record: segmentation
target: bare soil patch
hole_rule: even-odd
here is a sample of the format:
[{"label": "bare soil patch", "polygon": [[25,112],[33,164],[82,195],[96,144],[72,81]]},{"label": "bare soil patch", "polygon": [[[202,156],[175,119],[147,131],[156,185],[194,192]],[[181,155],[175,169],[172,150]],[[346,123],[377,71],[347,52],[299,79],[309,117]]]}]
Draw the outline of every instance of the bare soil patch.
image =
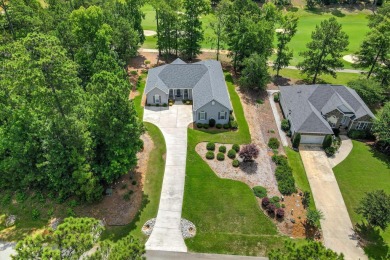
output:
[{"label": "bare soil patch", "polygon": [[[94,204],[79,206],[75,208],[75,211],[78,216],[87,216],[103,220],[108,225],[125,225],[130,223],[134,218],[141,206],[143,191],[142,192],[145,175],[147,168],[147,162],[149,153],[155,148],[152,140],[146,132],[141,138],[144,142],[144,150],[137,154],[138,162],[137,166],[134,170],[123,176],[111,186],[112,192],[112,196],[105,196],[101,202]],[[130,192],[131,194],[128,200],[124,199],[125,194]]]}]

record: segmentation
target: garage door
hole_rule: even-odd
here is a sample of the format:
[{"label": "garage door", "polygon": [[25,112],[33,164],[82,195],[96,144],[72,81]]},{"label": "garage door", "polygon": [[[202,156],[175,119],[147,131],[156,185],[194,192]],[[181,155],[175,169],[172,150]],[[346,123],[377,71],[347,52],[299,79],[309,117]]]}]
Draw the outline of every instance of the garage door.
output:
[{"label": "garage door", "polygon": [[322,135],[301,135],[301,142],[299,143],[306,144],[322,144],[323,142],[324,136]]}]

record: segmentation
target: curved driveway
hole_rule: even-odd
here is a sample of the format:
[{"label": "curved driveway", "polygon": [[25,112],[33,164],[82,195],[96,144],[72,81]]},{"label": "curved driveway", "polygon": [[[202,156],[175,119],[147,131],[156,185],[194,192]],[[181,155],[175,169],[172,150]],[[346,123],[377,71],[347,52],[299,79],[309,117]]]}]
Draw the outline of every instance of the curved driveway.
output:
[{"label": "curved driveway", "polygon": [[186,252],[188,251],[181,233],[180,225],[184,192],[187,145],[187,128],[189,123],[193,122],[192,109],[192,105],[174,105],[168,108],[160,107],[146,107],[144,111],[144,121],[155,124],[162,132],[165,139],[167,152],[163,183],[158,212],[156,222],[151,235],[146,243],[146,250],[152,250]]}]

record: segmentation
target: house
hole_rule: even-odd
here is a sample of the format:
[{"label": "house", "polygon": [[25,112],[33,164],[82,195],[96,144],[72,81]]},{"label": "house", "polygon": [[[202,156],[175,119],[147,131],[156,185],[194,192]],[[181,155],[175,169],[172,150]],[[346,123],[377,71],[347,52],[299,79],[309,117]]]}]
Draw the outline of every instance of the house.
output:
[{"label": "house", "polygon": [[168,104],[170,100],[175,101],[175,104],[180,104],[184,100],[191,100],[193,107],[193,118],[196,123],[209,123],[209,119],[214,119],[217,124],[227,124],[229,121],[229,116],[232,110],[230,99],[223,73],[221,63],[215,60],[209,60],[193,63],[186,63],[180,59],[177,59],[170,64],[157,67],[149,70],[145,88],[146,102],[149,105],[161,105]]},{"label": "house", "polygon": [[342,134],[352,129],[361,130],[370,130],[372,126],[372,122],[375,117],[368,107],[355,91],[349,87],[338,85],[299,85],[295,86],[280,86],[280,103],[285,117],[289,120],[292,134],[301,133],[301,143],[314,143],[321,144],[326,134],[334,134],[333,129],[339,129]]}]

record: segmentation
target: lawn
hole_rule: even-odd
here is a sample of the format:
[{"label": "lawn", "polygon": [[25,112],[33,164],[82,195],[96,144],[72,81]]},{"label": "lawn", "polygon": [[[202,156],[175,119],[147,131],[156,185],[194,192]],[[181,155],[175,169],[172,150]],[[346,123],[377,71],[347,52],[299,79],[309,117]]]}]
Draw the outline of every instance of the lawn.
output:
[{"label": "lawn", "polygon": [[[362,219],[354,210],[358,205],[360,200],[364,197],[365,192],[382,189],[389,193],[390,193],[390,160],[384,155],[374,150],[369,146],[357,141],[353,141],[353,150],[345,160],[333,169],[350,216],[354,224],[361,223]],[[369,244],[365,249],[366,254],[373,259],[388,259],[385,254],[390,254],[390,228],[387,228],[386,232],[380,231],[368,232],[366,233],[373,243]]]},{"label": "lawn", "polygon": [[145,181],[143,187],[144,194],[143,195],[143,202],[140,210],[133,222],[126,226],[108,227],[103,234],[102,239],[111,239],[115,241],[129,234],[138,239],[144,244],[148,238],[141,232],[142,225],[148,220],[157,216],[164,173],[165,163],[164,155],[166,152],[165,140],[160,130],[154,125],[150,123],[144,122],[146,128],[148,133],[152,139],[155,147],[151,152],[149,156],[147,170],[145,174]]},{"label": "lawn", "polygon": [[250,143],[250,135],[241,104],[230,75],[225,74],[230,95],[235,113],[239,126],[239,131],[235,132],[211,133],[188,129],[188,147],[186,173],[186,180],[183,210],[183,217],[195,223],[197,230],[197,235],[193,238],[185,241],[190,251],[227,254],[256,255],[266,255],[271,249],[283,246],[283,240],[287,238],[278,234],[275,224],[262,212],[252,191],[247,185],[241,182],[219,178],[195,151],[195,147],[199,142],[208,141],[227,143]]},{"label": "lawn", "polygon": [[144,108],[141,103],[146,83],[147,74],[141,74],[139,79],[141,82],[140,86],[137,90],[139,94],[139,95],[134,98],[133,100],[135,108],[136,111],[140,120],[143,120]]},{"label": "lawn", "polygon": [[[320,24],[321,21],[334,16],[342,26],[342,30],[346,32],[349,37],[349,42],[348,50],[343,53],[343,55],[354,53],[358,51],[360,45],[369,29],[367,25],[368,22],[367,17],[369,10],[351,12],[343,11],[322,12],[319,8],[314,11],[309,11],[297,8],[293,8],[296,14],[299,18],[298,29],[296,34],[288,46],[293,50],[294,55],[290,65],[295,65],[303,59],[298,54],[306,49],[306,45],[311,39],[311,33],[315,30],[315,26]],[[209,25],[214,16],[212,13],[201,17],[204,31],[204,39],[202,42],[202,48],[216,48],[213,45],[213,40],[215,35]],[[145,14],[145,18],[142,23],[143,28],[147,30],[156,30],[155,12],[150,5],[146,4],[142,9]],[[146,40],[143,46],[145,48],[157,48],[157,41],[155,36],[146,37]],[[353,65],[343,60],[345,68],[352,68]],[[277,42],[275,36],[275,47]]]},{"label": "lawn", "polygon": [[[318,77],[317,83],[332,84],[345,85],[350,81],[359,79],[361,76],[360,74],[352,73],[347,73],[341,72],[343,73],[337,73],[337,78],[333,78],[332,76],[328,75],[322,75]],[[282,69],[280,72],[280,76],[287,78],[294,79],[303,80],[311,85],[311,81],[306,79],[305,75],[300,74],[300,70],[288,69]],[[275,72],[270,69],[270,73],[275,74]]]},{"label": "lawn", "polygon": [[[288,158],[288,162],[290,166],[293,170],[293,174],[295,181],[296,185],[300,190],[304,191],[308,191],[312,194],[311,188],[307,178],[306,172],[300,155],[299,153],[288,147],[284,147],[286,154]],[[313,210],[317,209],[316,208],[313,196],[311,194],[310,200],[310,204],[309,208]]]}]

